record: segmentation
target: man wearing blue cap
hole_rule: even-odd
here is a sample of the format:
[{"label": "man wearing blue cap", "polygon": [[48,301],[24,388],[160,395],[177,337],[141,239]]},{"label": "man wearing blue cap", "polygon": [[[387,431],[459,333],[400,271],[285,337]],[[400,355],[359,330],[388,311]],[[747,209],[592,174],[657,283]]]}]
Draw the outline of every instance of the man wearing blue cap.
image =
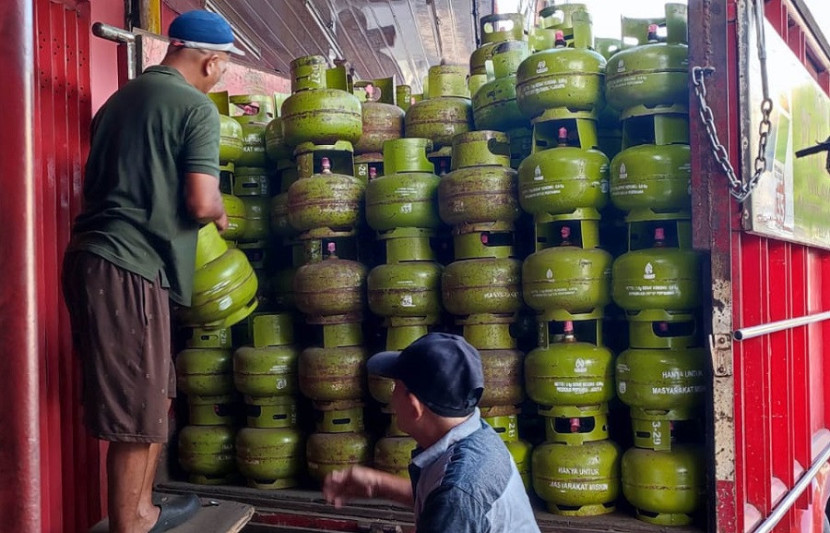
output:
[{"label": "man wearing blue cap", "polygon": [[395,379],[395,385],[391,401],[400,429],[408,433],[418,444],[409,467],[411,482],[391,474],[360,466],[332,473],[324,480],[323,493],[327,501],[339,507],[350,497],[376,497],[393,500],[414,507],[417,533],[471,532],[508,533],[538,533],[539,529],[518,471],[506,447],[492,428],[481,420],[478,405],[484,386],[480,353],[462,337],[444,333],[431,333],[422,337],[400,352],[381,352],[368,360],[368,373]]},{"label": "man wearing blue cap", "polygon": [[84,417],[87,428],[96,437],[110,442],[107,457],[109,531],[123,533],[162,532],[184,522],[199,510],[199,499],[193,494],[155,506],[151,500],[154,475],[162,444],[167,441],[170,398],[175,396],[175,377],[170,349],[170,299],[186,307],[191,301],[197,233],[201,224],[214,223],[223,231],[228,225],[219,188],[219,119],[216,107],[205,94],[222,78],[232,53],[238,53],[229,24],[219,14],[195,10],[178,16],[169,27],[170,45],[161,65],[151,67],[113,94],[93,118],[90,151],[85,170],[82,211],[74,223],[63,267],[63,290],[70,313],[74,348],[82,363]]}]

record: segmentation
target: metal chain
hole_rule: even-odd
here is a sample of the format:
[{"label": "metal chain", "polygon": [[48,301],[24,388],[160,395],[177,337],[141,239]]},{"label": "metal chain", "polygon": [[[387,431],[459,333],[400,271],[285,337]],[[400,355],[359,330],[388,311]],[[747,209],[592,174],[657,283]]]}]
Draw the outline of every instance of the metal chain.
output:
[{"label": "metal chain", "polygon": [[762,119],[759,125],[759,134],[758,153],[754,161],[753,176],[745,183],[737,176],[726,149],[720,141],[713,112],[707,101],[707,92],[704,78],[716,70],[710,66],[692,68],[692,79],[694,90],[699,102],[699,113],[706,130],[715,159],[722,168],[730,182],[730,192],[740,203],[749,198],[767,167],[766,148],[772,126],[770,118],[773,107],[773,103],[769,96],[764,29],[764,0],[755,0],[755,20],[758,55],[761,69],[762,97],[761,107]]}]

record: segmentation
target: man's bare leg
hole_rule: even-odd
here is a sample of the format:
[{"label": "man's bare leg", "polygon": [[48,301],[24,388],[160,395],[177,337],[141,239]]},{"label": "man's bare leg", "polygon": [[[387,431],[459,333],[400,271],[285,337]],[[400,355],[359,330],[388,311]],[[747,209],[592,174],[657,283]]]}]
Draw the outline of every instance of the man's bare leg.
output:
[{"label": "man's bare leg", "polygon": [[[146,533],[156,524],[159,514],[159,509],[150,503],[149,508],[145,505],[143,493],[146,475],[149,469],[152,455],[157,461],[160,445],[142,443],[110,442],[107,458],[108,492],[108,511],[111,533]],[[154,465],[151,471],[155,473]],[[156,451],[151,451],[154,446]]]}]

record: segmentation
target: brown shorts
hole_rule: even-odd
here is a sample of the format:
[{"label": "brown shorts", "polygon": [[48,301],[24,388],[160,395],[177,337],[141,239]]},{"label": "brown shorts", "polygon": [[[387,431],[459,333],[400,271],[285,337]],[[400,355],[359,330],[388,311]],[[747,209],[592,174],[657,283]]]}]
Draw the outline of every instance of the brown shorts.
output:
[{"label": "brown shorts", "polygon": [[159,282],[150,282],[141,276],[125,270],[98,256],[87,252],[72,252],[65,255],[62,276],[63,292],[69,311],[74,349],[82,363],[84,419],[88,429],[97,438],[109,441],[150,443],[168,441],[168,398],[175,397],[175,373],[171,353],[169,295]]}]

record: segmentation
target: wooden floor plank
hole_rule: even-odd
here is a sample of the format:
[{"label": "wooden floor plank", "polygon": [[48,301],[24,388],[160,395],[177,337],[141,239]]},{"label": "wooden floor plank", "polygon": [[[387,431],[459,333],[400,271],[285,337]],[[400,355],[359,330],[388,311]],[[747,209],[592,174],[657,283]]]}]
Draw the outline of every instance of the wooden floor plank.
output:
[{"label": "wooden floor plank", "polygon": [[[255,510],[251,505],[235,501],[221,500],[213,498],[201,498],[202,507],[193,518],[178,527],[168,530],[171,533],[238,533],[253,517]],[[90,529],[88,533],[106,533],[110,530],[108,520],[106,518]],[[156,494],[153,499],[158,503],[159,500],[172,495]]]}]

